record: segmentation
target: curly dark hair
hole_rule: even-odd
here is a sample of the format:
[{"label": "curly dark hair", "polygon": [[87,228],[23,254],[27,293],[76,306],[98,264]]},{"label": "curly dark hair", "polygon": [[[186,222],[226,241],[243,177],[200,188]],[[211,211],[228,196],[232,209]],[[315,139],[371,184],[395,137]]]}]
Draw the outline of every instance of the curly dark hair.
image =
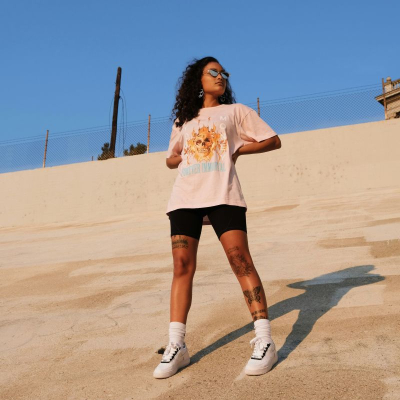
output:
[{"label": "curly dark hair", "polygon": [[[180,127],[187,122],[198,116],[199,111],[203,104],[203,98],[199,98],[198,96],[202,88],[201,79],[204,67],[211,62],[219,62],[216,58],[208,56],[198,60],[194,59],[186,68],[178,81],[177,87],[180,87],[177,91],[176,100],[172,113],[172,119],[174,120],[176,127]],[[232,104],[236,102],[232,89],[228,79],[223,102],[220,97],[218,102],[225,104]]]}]

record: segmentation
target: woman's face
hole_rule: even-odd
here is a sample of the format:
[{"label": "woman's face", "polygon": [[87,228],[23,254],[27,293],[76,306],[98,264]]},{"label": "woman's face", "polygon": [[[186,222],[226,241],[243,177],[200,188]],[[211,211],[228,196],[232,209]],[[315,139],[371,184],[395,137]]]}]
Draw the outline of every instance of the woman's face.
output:
[{"label": "woman's face", "polygon": [[207,72],[208,70],[213,69],[219,72],[224,71],[223,67],[219,63],[215,62],[210,62],[205,66],[203,70],[203,74],[201,80],[202,86],[205,93],[214,95],[216,97],[222,96],[224,94],[226,87],[226,81],[219,73],[217,77],[214,77]]}]

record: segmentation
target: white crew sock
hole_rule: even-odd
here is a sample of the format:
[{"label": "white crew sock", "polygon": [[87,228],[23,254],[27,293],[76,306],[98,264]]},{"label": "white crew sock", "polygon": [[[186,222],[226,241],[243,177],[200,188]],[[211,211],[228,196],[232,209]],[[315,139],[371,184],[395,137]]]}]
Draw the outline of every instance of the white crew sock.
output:
[{"label": "white crew sock", "polygon": [[186,331],[186,324],[184,324],[180,322],[170,322],[169,329],[169,341],[172,342],[179,344],[182,348],[184,341],[184,339]]},{"label": "white crew sock", "polygon": [[259,319],[254,322],[256,337],[261,337],[266,338],[267,341],[270,342],[272,341],[271,334],[271,330],[270,321],[267,319]]}]

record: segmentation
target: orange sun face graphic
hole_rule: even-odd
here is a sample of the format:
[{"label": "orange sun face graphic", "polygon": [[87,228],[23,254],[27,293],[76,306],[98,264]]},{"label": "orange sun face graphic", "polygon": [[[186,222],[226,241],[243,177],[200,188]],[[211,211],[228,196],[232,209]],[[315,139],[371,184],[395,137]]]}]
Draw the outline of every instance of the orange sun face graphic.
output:
[{"label": "orange sun face graphic", "polygon": [[211,130],[206,126],[201,127],[197,133],[193,128],[192,137],[187,141],[187,145],[184,151],[188,156],[188,165],[189,163],[189,158],[193,157],[199,162],[206,161],[210,161],[215,152],[218,157],[218,161],[220,161],[222,154],[226,151],[227,147],[227,140],[222,134],[217,132],[214,124]]}]

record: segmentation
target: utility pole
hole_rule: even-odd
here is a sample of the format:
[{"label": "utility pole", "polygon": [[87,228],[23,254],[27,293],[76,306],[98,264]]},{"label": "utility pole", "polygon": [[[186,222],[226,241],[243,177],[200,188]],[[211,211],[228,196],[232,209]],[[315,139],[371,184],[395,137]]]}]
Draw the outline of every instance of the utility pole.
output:
[{"label": "utility pole", "polygon": [[119,101],[120,95],[121,73],[122,72],[121,67],[118,67],[116,82],[116,86],[114,100],[113,118],[112,123],[112,130],[111,134],[110,147],[111,157],[114,158],[115,156],[115,149],[117,130],[118,108]]},{"label": "utility pole", "polygon": [[45,143],[44,157],[43,162],[43,168],[45,168],[46,159],[47,153],[47,146],[48,142],[49,130],[47,130],[46,138]]},{"label": "utility pole", "polygon": [[382,78],[382,85],[383,101],[385,117],[385,120],[389,119],[387,117],[387,111],[386,94],[384,80],[384,78]]},{"label": "utility pole", "polygon": [[150,132],[151,116],[149,113],[148,120],[148,128],[147,145],[147,154],[149,154],[150,138]]}]

